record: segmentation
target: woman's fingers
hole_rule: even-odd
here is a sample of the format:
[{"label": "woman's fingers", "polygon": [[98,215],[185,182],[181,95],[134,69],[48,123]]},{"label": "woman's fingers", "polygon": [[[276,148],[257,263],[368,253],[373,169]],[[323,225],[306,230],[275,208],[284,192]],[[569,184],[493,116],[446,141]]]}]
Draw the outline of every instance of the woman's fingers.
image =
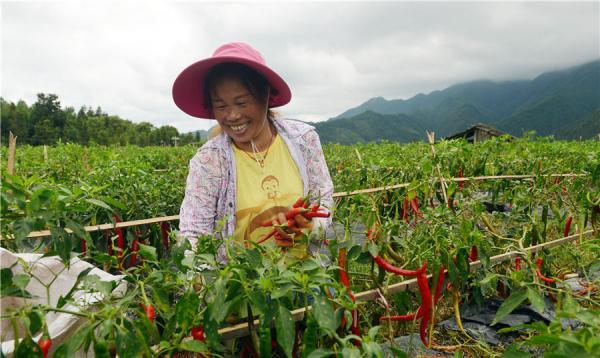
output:
[{"label": "woman's fingers", "polygon": [[312,221],[307,219],[302,215],[298,215],[294,217],[294,219],[296,223],[299,228],[312,230],[312,225],[313,225]]},{"label": "woman's fingers", "polygon": [[275,242],[277,246],[282,247],[289,247],[293,246],[293,239],[286,234],[286,236],[282,236],[278,231],[275,235]]}]

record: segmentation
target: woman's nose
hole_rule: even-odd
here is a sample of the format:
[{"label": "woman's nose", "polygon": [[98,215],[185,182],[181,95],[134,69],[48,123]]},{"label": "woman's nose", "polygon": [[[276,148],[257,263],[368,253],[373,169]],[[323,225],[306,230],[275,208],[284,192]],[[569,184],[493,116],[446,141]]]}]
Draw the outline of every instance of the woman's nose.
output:
[{"label": "woman's nose", "polygon": [[226,114],[226,119],[232,121],[237,120],[241,115],[240,111],[234,108],[231,108]]}]

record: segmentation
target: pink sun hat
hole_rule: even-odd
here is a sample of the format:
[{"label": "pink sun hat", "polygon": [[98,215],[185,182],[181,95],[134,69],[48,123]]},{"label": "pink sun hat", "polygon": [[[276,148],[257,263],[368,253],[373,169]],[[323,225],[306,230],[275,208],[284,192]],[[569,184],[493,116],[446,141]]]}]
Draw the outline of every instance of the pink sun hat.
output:
[{"label": "pink sun hat", "polygon": [[232,62],[245,65],[255,70],[266,79],[271,89],[268,108],[283,106],[291,101],[291,91],[286,82],[275,72],[267,66],[265,61],[259,52],[248,44],[236,42],[223,45],[216,49],[212,56],[194,63],[180,73],[173,84],[172,95],[175,103],[181,110],[190,115],[196,117],[210,119],[214,118],[210,109],[205,103],[205,79],[210,70],[217,64]]}]

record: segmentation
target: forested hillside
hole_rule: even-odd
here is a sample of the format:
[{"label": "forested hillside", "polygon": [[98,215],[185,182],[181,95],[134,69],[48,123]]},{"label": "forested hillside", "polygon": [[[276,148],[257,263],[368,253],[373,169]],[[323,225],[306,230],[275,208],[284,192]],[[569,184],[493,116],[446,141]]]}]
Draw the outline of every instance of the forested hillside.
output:
[{"label": "forested hillside", "polygon": [[483,80],[454,85],[446,89],[426,94],[419,94],[407,100],[386,100],[381,97],[373,98],[357,107],[348,110],[337,117],[315,125],[323,140],[347,144],[356,142],[383,139],[406,141],[412,140],[415,129],[423,129],[416,138],[424,138],[424,129],[435,131],[438,136],[447,136],[465,129],[475,123],[483,123],[517,136],[532,129],[541,135],[553,135],[557,138],[564,139],[593,138],[600,132],[597,119],[600,108],[600,59],[586,64],[567,69],[542,74],[532,80],[497,82]]},{"label": "forested hillside", "polygon": [[82,107],[77,111],[71,107],[63,108],[57,96],[53,94],[46,94],[40,93],[37,97],[37,101],[30,106],[23,101],[15,103],[6,101],[0,97],[1,130],[2,142],[7,143],[9,131],[18,137],[18,143],[36,145],[53,144],[59,141],[83,144],[116,145],[125,145],[132,144],[141,146],[154,145],[173,145],[172,137],[178,137],[181,144],[197,141],[205,134],[201,131],[193,133],[182,134],[173,126],[163,126],[158,128],[147,122],[135,123],[117,116],[104,113],[100,107],[94,110],[87,107]]}]

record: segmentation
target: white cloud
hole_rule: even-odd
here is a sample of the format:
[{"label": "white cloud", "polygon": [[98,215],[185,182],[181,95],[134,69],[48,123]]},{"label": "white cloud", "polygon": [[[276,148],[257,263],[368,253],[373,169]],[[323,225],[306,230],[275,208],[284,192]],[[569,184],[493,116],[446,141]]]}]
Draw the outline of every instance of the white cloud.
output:
[{"label": "white cloud", "polygon": [[259,49],[269,64],[289,82],[293,92],[293,101],[279,111],[284,115],[311,121],[328,119],[373,97],[408,98],[421,92],[425,93],[460,82],[484,78],[496,80],[532,78],[542,72],[574,65],[600,57],[599,2],[563,2],[551,3],[529,2],[395,2],[223,3],[148,1],[97,1],[80,2],[2,2],[2,97],[14,101],[23,99],[32,104],[38,92],[56,93],[64,105],[102,107],[104,111],[137,122],[148,121],[158,126],[170,123],[182,131],[209,128],[214,122],[189,117],[177,109],[171,98],[171,87],[174,79],[181,70],[196,60],[209,56],[218,45],[232,41],[246,41]]}]

